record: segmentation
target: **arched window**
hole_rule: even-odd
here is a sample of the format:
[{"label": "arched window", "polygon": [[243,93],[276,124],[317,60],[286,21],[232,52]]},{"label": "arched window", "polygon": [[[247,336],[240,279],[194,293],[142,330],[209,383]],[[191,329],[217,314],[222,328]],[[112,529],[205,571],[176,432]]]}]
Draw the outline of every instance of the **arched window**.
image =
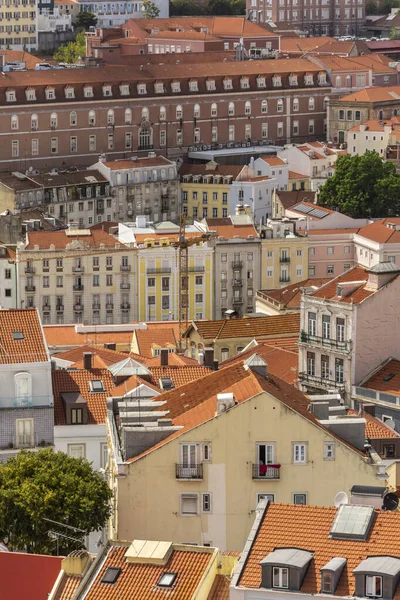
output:
[{"label": "arched window", "polygon": [[250,101],[246,101],[245,104],[245,115],[250,115],[251,113],[251,103]]},{"label": "arched window", "polygon": [[211,117],[217,117],[218,111],[216,102],[211,105]]},{"label": "arched window", "polygon": [[268,104],[267,100],[263,100],[261,103],[261,113],[265,114],[268,113]]},{"label": "arched window", "polygon": [[28,372],[20,372],[15,374],[14,378],[15,392],[15,398],[18,406],[26,406],[32,403],[32,375]]},{"label": "arched window", "polygon": [[294,112],[298,112],[299,110],[299,100],[296,96],[294,99],[293,97],[293,110]]},{"label": "arched window", "polygon": [[313,111],[315,107],[315,102],[314,97],[310,97],[309,99],[308,106],[310,111]]},{"label": "arched window", "polygon": [[74,111],[73,110],[70,114],[70,126],[76,126],[77,124],[77,113]]},{"label": "arched window", "polygon": [[340,88],[341,86],[341,78],[342,77],[338,76],[336,78],[336,88]]},{"label": "arched window", "polygon": [[31,117],[31,129],[33,130],[37,130],[38,128],[38,118],[37,114],[32,114]]},{"label": "arched window", "polygon": [[17,115],[12,115],[11,120],[11,129],[16,130],[19,128],[19,120]]},{"label": "arched window", "polygon": [[328,106],[329,102],[329,97],[325,97],[324,100],[324,109],[326,110]]},{"label": "arched window", "polygon": [[200,116],[200,106],[199,104],[195,104],[194,107],[194,116],[195,118],[199,118]]},{"label": "arched window", "polygon": [[141,127],[140,129],[139,127],[138,140],[139,150],[142,150],[151,149],[152,145],[152,129],[147,127]]},{"label": "arched window", "polygon": [[50,127],[51,129],[55,129],[57,126],[58,118],[56,113],[52,113],[50,117]]},{"label": "arched window", "polygon": [[96,118],[95,111],[91,110],[92,111],[89,111],[88,119],[89,123],[89,126],[95,126],[96,122]]},{"label": "arched window", "polygon": [[125,111],[125,124],[129,125],[132,124],[132,110],[128,108]]},{"label": "arched window", "polygon": [[234,116],[235,114],[235,106],[233,102],[230,102],[228,106],[228,115],[230,116]]},{"label": "arched window", "polygon": [[147,107],[143,107],[142,110],[142,121],[149,121],[149,109]]},{"label": "arched window", "polygon": [[183,117],[183,113],[182,106],[178,105],[176,108],[176,119],[182,119]]},{"label": "arched window", "polygon": [[278,99],[277,104],[277,112],[283,112],[283,99]]},{"label": "arched window", "polygon": [[114,110],[110,109],[109,109],[107,113],[107,125],[114,125],[115,121],[114,114]]},{"label": "arched window", "polygon": [[165,121],[166,119],[166,108],[163,106],[161,106],[160,109],[159,117],[160,121]]}]

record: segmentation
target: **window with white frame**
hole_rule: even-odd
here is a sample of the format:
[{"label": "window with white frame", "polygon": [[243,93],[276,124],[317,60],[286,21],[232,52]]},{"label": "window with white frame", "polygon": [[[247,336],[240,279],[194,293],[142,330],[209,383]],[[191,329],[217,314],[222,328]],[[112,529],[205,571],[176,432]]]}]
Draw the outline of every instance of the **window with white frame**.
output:
[{"label": "window with white frame", "polygon": [[128,108],[126,109],[124,114],[125,118],[124,120],[126,125],[131,125],[132,123],[132,110]]},{"label": "window with white frame", "polygon": [[171,89],[173,93],[179,93],[181,90],[181,85],[179,81],[173,81],[171,85]]},{"label": "window with white frame", "polygon": [[189,90],[193,92],[198,92],[199,88],[198,87],[198,81],[196,80],[191,80],[189,83]]},{"label": "window with white frame", "polygon": [[77,459],[80,458],[85,458],[86,453],[86,449],[85,444],[68,444],[67,447],[67,451],[68,455],[72,457]]},{"label": "window with white frame", "polygon": [[137,85],[137,89],[138,95],[145,95],[147,92],[147,88],[145,83],[141,83]]},{"label": "window with white frame", "polygon": [[245,104],[245,115],[251,115],[251,103],[250,101],[246,101]]},{"label": "window with white frame", "polygon": [[305,75],[305,84],[308,85],[313,85],[314,81],[313,80],[313,75],[310,73],[309,73]]},{"label": "window with white frame", "polygon": [[223,81],[223,85],[225,90],[231,90],[233,86],[232,83],[232,79],[228,78],[225,78]]},{"label": "window with white frame", "polygon": [[74,88],[70,86],[66,86],[64,91],[65,93],[65,97],[71,99],[75,97],[75,93]]},{"label": "window with white frame", "polygon": [[91,86],[84,86],[84,97],[88,98],[92,98],[94,95],[93,91],[93,87]]},{"label": "window with white frame", "polygon": [[334,460],[335,458],[335,442],[331,441],[325,441],[324,444],[324,460]]},{"label": "window with white frame", "polygon": [[272,79],[273,87],[281,87],[282,83],[282,80],[280,75],[274,75]]},{"label": "window with white frame", "polygon": [[35,89],[29,88],[26,91],[26,97],[27,101],[35,101],[36,99],[36,94]]},{"label": "window with white frame", "polygon": [[120,87],[120,94],[123,96],[128,96],[130,92],[130,88],[129,84],[121,84]]},{"label": "window with white frame", "polygon": [[293,74],[292,73],[289,77],[289,85],[292,86],[297,86],[298,84],[298,80],[297,75]]},{"label": "window with white frame", "polygon": [[202,444],[202,460],[205,461],[210,461],[211,459],[211,443],[209,442]]},{"label": "window with white frame", "polygon": [[112,86],[110,85],[103,85],[102,89],[104,98],[105,97],[109,97],[112,96]]},{"label": "window with white frame", "polygon": [[292,443],[293,451],[293,463],[296,464],[306,464],[307,462],[307,444],[304,442],[294,442]]},{"label": "window with white frame", "polygon": [[16,429],[16,443],[17,447],[32,447],[34,443],[34,420],[30,418],[28,419],[15,419]]},{"label": "window with white frame", "polygon": [[7,90],[6,93],[6,101],[9,102],[15,102],[16,100],[16,94],[15,90]]},{"label": "window with white frame", "polygon": [[207,91],[214,91],[216,90],[216,86],[215,81],[214,79],[207,79],[206,82],[206,87]]},{"label": "window with white frame", "polygon": [[164,86],[163,82],[156,82],[154,85],[154,89],[155,93],[164,93]]},{"label": "window with white frame", "polygon": [[198,493],[182,493],[180,496],[180,511],[182,515],[198,515]]},{"label": "window with white frame", "polygon": [[13,140],[12,143],[12,157],[14,158],[19,156],[19,141],[17,140]]},{"label": "window with white frame", "polygon": [[235,114],[235,106],[233,102],[230,102],[228,106],[228,115],[230,116],[234,116]]},{"label": "window with white frame", "polygon": [[382,582],[382,577],[374,575],[366,575],[365,582],[365,595],[368,597],[378,598],[382,597],[383,593]]},{"label": "window with white frame", "polygon": [[287,589],[289,586],[289,572],[288,568],[282,567],[273,567],[272,588],[280,588]]},{"label": "window with white frame", "polygon": [[293,504],[298,504],[303,505],[307,504],[307,494],[305,493],[294,493],[293,496]]},{"label": "window with white frame", "polygon": [[211,499],[211,494],[207,492],[208,493],[202,493],[202,512],[204,513],[208,513],[212,512]]},{"label": "window with white frame", "polygon": [[259,76],[257,79],[257,84],[258,88],[265,88],[266,86],[266,78],[262,76]]},{"label": "window with white frame", "polygon": [[321,574],[321,592],[330,594],[333,593],[333,573],[329,571],[322,571]]},{"label": "window with white frame", "polygon": [[55,98],[55,92],[54,88],[47,88],[45,91],[46,99],[49,100],[54,100]]},{"label": "window with white frame", "polygon": [[250,86],[249,82],[249,78],[247,77],[242,77],[240,81],[241,90],[242,89],[248,89]]},{"label": "window with white frame", "polygon": [[275,500],[275,494],[271,493],[257,493],[257,506],[260,501],[265,499],[269,501],[270,502],[274,502]]}]

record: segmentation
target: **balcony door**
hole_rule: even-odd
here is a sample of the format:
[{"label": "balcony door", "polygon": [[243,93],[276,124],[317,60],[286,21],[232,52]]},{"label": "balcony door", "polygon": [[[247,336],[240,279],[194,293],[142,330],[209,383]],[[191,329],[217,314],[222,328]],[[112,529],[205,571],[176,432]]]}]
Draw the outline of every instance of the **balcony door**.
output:
[{"label": "balcony door", "polygon": [[267,465],[275,464],[275,445],[270,443],[257,443],[256,448],[256,455],[257,473],[258,477],[267,477],[268,473],[268,469]]},{"label": "balcony door", "polygon": [[191,478],[196,476],[197,472],[197,466],[198,462],[197,457],[197,444],[181,444],[180,449],[181,476],[185,478]]}]

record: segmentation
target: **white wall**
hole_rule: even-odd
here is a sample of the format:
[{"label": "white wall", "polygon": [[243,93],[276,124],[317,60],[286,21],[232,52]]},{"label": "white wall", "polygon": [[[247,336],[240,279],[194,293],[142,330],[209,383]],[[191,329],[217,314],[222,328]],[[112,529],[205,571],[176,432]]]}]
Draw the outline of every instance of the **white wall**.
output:
[{"label": "white wall", "polygon": [[[16,279],[16,265],[8,262],[8,258],[0,258],[0,279],[1,283],[0,290],[0,308],[17,308],[18,306],[17,302]],[[11,271],[11,279],[5,279],[5,271],[6,269]],[[5,289],[11,289],[11,297],[5,295]]]},{"label": "white wall", "polygon": [[54,427],[54,441],[56,450],[58,450],[68,454],[68,444],[85,444],[86,453],[85,456],[95,470],[98,470],[104,466],[102,463],[102,452],[101,445],[107,442],[106,428],[105,424],[98,425],[92,424],[87,425],[59,425]]},{"label": "white wall", "polygon": [[53,406],[53,396],[51,374],[51,365],[50,361],[46,363],[30,363],[8,364],[0,365],[0,406],[8,406],[8,404],[15,396],[15,375],[20,372],[27,372],[31,374],[32,378],[32,388],[33,406]]}]

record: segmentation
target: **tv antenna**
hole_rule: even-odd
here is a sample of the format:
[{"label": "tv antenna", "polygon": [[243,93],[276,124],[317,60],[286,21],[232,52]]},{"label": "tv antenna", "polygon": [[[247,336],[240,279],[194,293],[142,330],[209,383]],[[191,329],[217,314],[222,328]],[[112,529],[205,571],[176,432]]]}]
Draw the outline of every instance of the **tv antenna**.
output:
[{"label": "tv antenna", "polygon": [[79,528],[68,525],[64,523],[58,522],[47,518],[43,518],[43,520],[53,525],[58,526],[48,530],[48,537],[56,541],[57,555],[58,557],[59,553],[59,545],[60,539],[64,539],[75,542],[79,546],[85,546],[83,537],[86,535],[86,531]]}]

